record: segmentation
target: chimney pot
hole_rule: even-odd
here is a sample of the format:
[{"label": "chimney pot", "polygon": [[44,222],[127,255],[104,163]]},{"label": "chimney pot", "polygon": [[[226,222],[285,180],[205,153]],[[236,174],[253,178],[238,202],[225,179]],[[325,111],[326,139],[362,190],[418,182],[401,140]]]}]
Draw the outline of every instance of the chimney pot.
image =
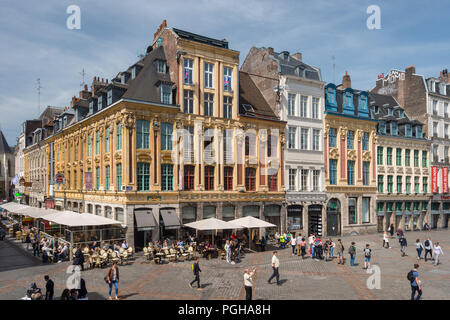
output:
[{"label": "chimney pot", "polygon": [[294,54],[293,53],[292,57],[300,61],[302,61],[302,53],[299,52]]},{"label": "chimney pot", "polygon": [[272,47],[268,47],[268,50],[267,48],[269,55],[273,55],[274,53],[274,49]]}]

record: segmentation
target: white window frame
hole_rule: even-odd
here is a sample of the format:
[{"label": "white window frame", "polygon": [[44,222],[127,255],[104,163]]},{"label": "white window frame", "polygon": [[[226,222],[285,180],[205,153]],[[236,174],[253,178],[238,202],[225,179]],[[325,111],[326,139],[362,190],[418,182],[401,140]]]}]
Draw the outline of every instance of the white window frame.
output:
[{"label": "white window frame", "polygon": [[208,62],[204,62],[204,87],[206,88],[213,89],[214,87],[214,64]]}]

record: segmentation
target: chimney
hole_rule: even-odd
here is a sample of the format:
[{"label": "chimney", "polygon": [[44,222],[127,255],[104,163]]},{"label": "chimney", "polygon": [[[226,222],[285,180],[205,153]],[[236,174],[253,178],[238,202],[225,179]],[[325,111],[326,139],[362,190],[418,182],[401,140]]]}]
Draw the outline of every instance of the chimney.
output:
[{"label": "chimney", "polygon": [[269,55],[273,55],[274,53],[274,49],[271,47],[269,47],[267,48],[268,52]]},{"label": "chimney", "polygon": [[294,54],[293,53],[292,57],[300,61],[302,61],[302,53],[299,52]]},{"label": "chimney", "polygon": [[441,79],[447,83],[448,84],[450,84],[450,77],[448,73],[448,71],[449,70],[445,69],[441,71]]},{"label": "chimney", "polygon": [[415,66],[413,65],[410,66],[405,69],[406,76],[407,75],[411,75],[415,73],[416,71]]},{"label": "chimney", "polygon": [[343,75],[342,84],[342,89],[344,89],[344,90],[348,88],[351,88],[351,80],[350,76],[346,70],[344,77]]}]

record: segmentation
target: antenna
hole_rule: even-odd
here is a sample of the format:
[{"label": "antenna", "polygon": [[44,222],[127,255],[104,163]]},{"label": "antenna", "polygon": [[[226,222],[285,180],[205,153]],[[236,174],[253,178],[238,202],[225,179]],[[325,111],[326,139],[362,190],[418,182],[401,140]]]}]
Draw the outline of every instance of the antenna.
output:
[{"label": "antenna", "polygon": [[40,78],[38,78],[37,81],[37,88],[36,88],[38,92],[38,113],[40,116],[40,98],[42,86],[41,85]]},{"label": "antenna", "polygon": [[85,83],[85,79],[86,73],[84,67],[80,73],[79,73],[82,77],[82,81],[80,85],[80,87],[84,87]]},{"label": "antenna", "polygon": [[336,67],[335,59],[336,61],[336,59],[334,55],[332,55],[331,58],[333,62],[333,83],[336,83],[335,73]]}]

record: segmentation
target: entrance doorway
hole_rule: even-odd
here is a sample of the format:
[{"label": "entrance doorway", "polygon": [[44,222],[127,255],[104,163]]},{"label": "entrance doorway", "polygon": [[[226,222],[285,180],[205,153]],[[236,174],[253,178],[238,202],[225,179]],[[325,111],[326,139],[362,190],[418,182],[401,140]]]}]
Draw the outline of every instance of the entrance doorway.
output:
[{"label": "entrance doorway", "polygon": [[384,215],[378,215],[377,218],[377,232],[384,232],[384,217],[385,219]]},{"label": "entrance doorway", "polygon": [[431,229],[436,229],[438,225],[440,215],[438,214],[432,214],[431,217],[432,218],[431,221]]},{"label": "entrance doorway", "polygon": [[310,205],[308,208],[308,236],[312,234],[315,234],[319,236],[323,236],[322,229],[322,205]]},{"label": "entrance doorway", "polygon": [[340,234],[340,204],[339,200],[335,199],[332,199],[328,202],[327,207],[327,235],[330,236],[336,236]]}]

